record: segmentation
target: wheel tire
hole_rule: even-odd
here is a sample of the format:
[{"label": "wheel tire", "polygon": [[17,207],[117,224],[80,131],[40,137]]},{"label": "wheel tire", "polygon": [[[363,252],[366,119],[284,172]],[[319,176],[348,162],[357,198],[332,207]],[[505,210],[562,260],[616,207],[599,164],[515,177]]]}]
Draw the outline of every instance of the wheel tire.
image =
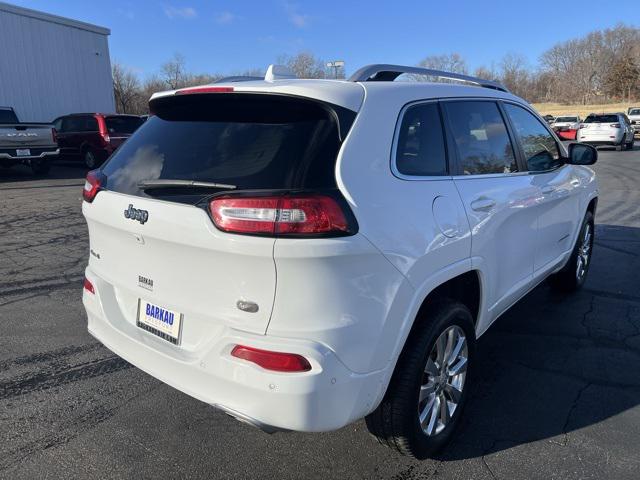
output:
[{"label": "wheel tire", "polygon": [[634,147],[635,137],[634,135],[631,140],[631,141],[626,144],[626,149],[629,150],[633,150]]},{"label": "wheel tire", "polygon": [[33,175],[35,176],[46,175],[50,170],[50,163],[42,160],[34,160],[30,162],[29,166]]},{"label": "wheel tire", "polygon": [[616,151],[620,151],[624,148],[625,144],[624,143],[624,139],[623,139],[620,144],[614,146]]},{"label": "wheel tire", "polygon": [[[580,231],[571,255],[563,269],[558,272],[551,277],[551,284],[556,290],[567,293],[575,291],[581,288],[586,280],[589,268],[591,264],[591,260],[595,235],[594,222],[594,218],[591,212],[587,212],[584,217]],[[579,258],[581,257],[585,267],[580,275]],[[585,238],[589,233],[589,239]],[[584,249],[588,246],[587,250]]]},{"label": "wheel tire", "polygon": [[[432,306],[426,318],[418,318],[401,354],[385,395],[381,403],[365,420],[369,430],[381,443],[406,455],[421,459],[432,456],[444,447],[450,440],[459,422],[469,390],[474,357],[475,341],[475,331],[473,318],[468,308],[460,303],[452,301],[442,301]],[[456,407],[448,422],[440,430],[428,435],[421,425],[419,415],[428,410],[427,405],[439,395],[449,397],[448,382],[442,391],[440,381],[454,382],[457,375],[449,377],[448,370],[458,364],[460,360],[464,366],[461,393]],[[433,358],[436,341],[448,329],[458,332],[463,332],[466,342],[466,362],[462,361],[462,357],[456,357],[445,374],[435,377],[426,373],[429,358]],[[419,397],[422,389],[430,383],[434,393],[427,396],[420,404]],[[437,358],[435,363],[431,361],[431,368],[437,368]],[[425,428],[429,429],[430,423],[426,422]],[[426,414],[426,421],[433,417]],[[439,414],[437,421],[442,420]],[[460,350],[462,356],[464,346]],[[428,383],[423,383],[426,377]],[[435,428],[441,428],[438,423]],[[439,412],[444,411],[436,407]]]},{"label": "wheel tire", "polygon": [[94,153],[90,150],[86,150],[83,156],[83,160],[86,167],[90,169],[94,169],[98,167],[99,166],[97,158]]}]

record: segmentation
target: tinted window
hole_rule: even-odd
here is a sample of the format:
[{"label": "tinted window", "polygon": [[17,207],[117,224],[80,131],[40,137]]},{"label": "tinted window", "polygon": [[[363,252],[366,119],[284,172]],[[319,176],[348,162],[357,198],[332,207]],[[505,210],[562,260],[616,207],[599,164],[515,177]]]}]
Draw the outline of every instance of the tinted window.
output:
[{"label": "tinted window", "polygon": [[617,115],[589,115],[584,121],[584,123],[616,123],[620,121]]},{"label": "tinted window", "polygon": [[629,115],[640,115],[640,109],[632,109],[629,111]]},{"label": "tinted window", "polygon": [[130,134],[134,132],[144,121],[140,117],[132,116],[113,116],[109,117],[105,117],[105,122],[108,133],[121,133]]},{"label": "tinted window", "polygon": [[505,109],[511,120],[523,149],[527,165],[529,171],[542,171],[554,168],[562,163],[559,152],[558,147],[554,138],[537,118],[525,109],[512,104],[505,104]]},{"label": "tinted window", "polygon": [[497,105],[493,102],[471,101],[451,102],[445,104],[451,128],[451,132],[456,145],[462,173],[466,175],[511,173],[517,171],[517,165],[512,145],[508,135],[507,130]]},{"label": "tinted window", "polygon": [[63,119],[62,126],[62,130],[66,132],[80,132],[84,130],[84,126],[85,124],[84,120],[82,116],[70,116]]},{"label": "tinted window", "polygon": [[438,105],[434,103],[411,106],[405,111],[400,129],[396,154],[396,167],[399,172],[406,175],[425,176],[446,174],[447,170],[446,156],[442,126]]},{"label": "tinted window", "polygon": [[17,117],[13,111],[8,109],[0,109],[0,124],[9,124],[18,123],[18,121]]},{"label": "tinted window", "polygon": [[202,189],[187,192],[183,189],[138,189],[138,183],[145,180],[165,179],[202,181],[235,185],[239,189],[335,188],[335,162],[340,143],[336,121],[332,114],[315,102],[275,95],[235,94],[221,95],[193,95],[160,99],[152,104],[155,114],[132,135],[101,169],[106,176],[108,189],[134,195],[159,197],[169,196],[176,201],[192,202],[203,195]]},{"label": "tinted window", "polygon": [[93,116],[85,116],[87,117],[83,117],[82,130],[82,131],[89,132],[96,132],[99,130],[98,125],[97,119]]},{"label": "tinted window", "polygon": [[570,122],[577,122],[579,118],[575,117],[557,117],[555,120],[555,122],[561,123]]}]

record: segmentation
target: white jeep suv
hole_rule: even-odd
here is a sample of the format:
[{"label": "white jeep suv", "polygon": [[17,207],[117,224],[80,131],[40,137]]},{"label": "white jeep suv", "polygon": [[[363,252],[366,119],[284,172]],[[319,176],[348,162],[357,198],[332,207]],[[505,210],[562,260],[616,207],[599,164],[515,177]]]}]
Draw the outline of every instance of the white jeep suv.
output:
[{"label": "white jeep suv", "polygon": [[[555,286],[567,292],[582,286],[590,264],[598,190],[594,172],[586,166],[595,162],[597,154],[591,145],[573,144],[566,149],[531,107],[496,83],[450,73],[390,65],[373,65],[357,71],[349,81],[291,79],[282,69],[270,68],[264,80],[232,79],[221,83],[155,94],[149,102],[153,115],[101,168],[88,174],[82,207],[90,234],[90,251],[83,296],[90,333],[118,355],[167,384],[264,430],[328,431],[365,417],[370,430],[384,443],[422,459],[447,443],[458,422],[469,390],[476,340],[503,312],[550,275]],[[440,77],[476,85],[393,80],[404,74]]]}]

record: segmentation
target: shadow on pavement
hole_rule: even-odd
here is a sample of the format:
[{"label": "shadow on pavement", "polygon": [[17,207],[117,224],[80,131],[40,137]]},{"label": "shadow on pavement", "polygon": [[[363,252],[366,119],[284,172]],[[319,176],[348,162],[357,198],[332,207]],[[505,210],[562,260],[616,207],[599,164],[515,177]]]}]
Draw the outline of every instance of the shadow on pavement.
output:
[{"label": "shadow on pavement", "polygon": [[[547,283],[541,285],[500,318],[479,341],[474,386],[461,426],[450,448],[443,453],[443,461],[471,458],[544,439],[564,446],[568,441],[567,434],[620,415],[620,426],[624,420],[623,413],[640,404],[640,282],[637,275],[640,270],[640,228],[597,225],[593,260],[587,283],[580,292],[565,297],[551,290]],[[614,448],[633,456],[638,453],[637,438],[629,433],[635,428],[627,422],[624,429],[627,438],[616,439]],[[607,432],[600,432],[604,436],[611,435],[611,419]]]},{"label": "shadow on pavement", "polygon": [[58,160],[53,163],[49,173],[45,175],[33,175],[29,167],[23,165],[19,165],[8,168],[0,168],[0,187],[11,184],[17,186],[22,182],[62,180],[78,180],[79,183],[86,177],[87,169],[81,162],[77,162],[62,160]]}]

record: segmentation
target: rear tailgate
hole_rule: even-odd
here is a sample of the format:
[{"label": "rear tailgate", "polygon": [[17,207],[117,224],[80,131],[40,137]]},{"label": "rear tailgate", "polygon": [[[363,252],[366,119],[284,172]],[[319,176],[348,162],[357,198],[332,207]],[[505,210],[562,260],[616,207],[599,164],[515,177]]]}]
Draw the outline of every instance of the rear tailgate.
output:
[{"label": "rear tailgate", "polygon": [[[90,270],[103,280],[100,295],[113,295],[117,302],[103,302],[104,309],[117,305],[118,310],[104,312],[109,319],[123,318],[132,325],[136,324],[139,299],[183,314],[181,345],[190,351],[213,338],[225,325],[264,334],[272,308],[276,277],[272,252],[275,239],[223,234],[215,228],[205,210],[195,206],[143,198],[136,198],[113,192],[99,192],[92,204],[84,202],[83,211],[88,224],[90,239]],[[130,206],[148,212],[145,223],[125,217],[124,213]],[[254,313],[243,312],[236,307],[239,300],[247,300],[257,303],[260,309]]]},{"label": "rear tailgate", "polygon": [[56,144],[53,138],[52,130],[53,126],[49,124],[25,124],[5,125],[0,125],[0,149],[15,148],[19,149],[24,148],[35,148],[55,146]]},{"label": "rear tailgate", "polygon": [[[216,228],[208,212],[209,202],[218,196],[245,195],[249,192],[279,192],[306,189],[336,189],[335,162],[340,146],[336,107],[331,107],[313,100],[281,95],[231,93],[181,95],[158,99],[153,105],[155,114],[100,168],[101,188],[91,203],[84,202],[83,211],[88,223],[91,251],[88,271],[96,276],[96,289],[107,319],[126,332],[136,326],[139,305],[148,303],[183,316],[179,345],[188,351],[195,351],[219,335],[222,329],[231,327],[259,334],[265,334],[270,319],[276,288],[276,268],[273,257],[275,237],[226,233]],[[343,129],[355,116],[355,112],[339,111]],[[199,182],[195,187],[184,183]]]}]

